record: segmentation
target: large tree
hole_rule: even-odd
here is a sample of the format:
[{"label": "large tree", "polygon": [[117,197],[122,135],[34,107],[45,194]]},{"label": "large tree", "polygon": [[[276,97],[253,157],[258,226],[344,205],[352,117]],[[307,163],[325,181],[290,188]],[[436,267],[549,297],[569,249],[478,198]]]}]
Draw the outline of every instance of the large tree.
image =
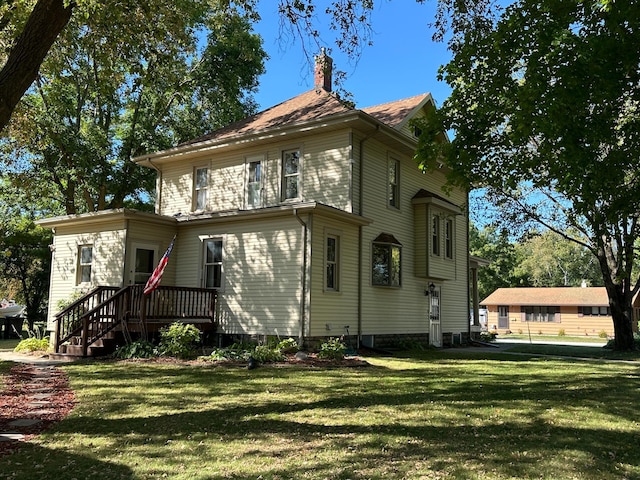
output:
[{"label": "large tree", "polygon": [[596,0],[589,2],[578,0],[519,0],[495,16],[457,14],[467,19],[466,28],[454,30],[451,43],[454,59],[440,71],[454,91],[440,112],[440,119],[432,119],[432,127],[455,131],[455,139],[442,149],[426,140],[421,147],[419,155],[426,167],[435,154],[452,168],[452,181],[465,185],[485,186],[487,199],[500,207],[502,218],[512,227],[531,228],[530,222],[535,222],[587,248],[597,259],[610,300],[617,349],[633,349],[633,299],[640,287],[640,278],[633,273],[638,254],[637,239],[640,235],[640,71],[640,3],[630,0]]},{"label": "large tree", "polygon": [[[56,200],[63,205],[67,214],[121,207],[133,200],[139,207],[154,189],[154,173],[129,162],[130,158],[150,150],[166,148],[220,127],[253,112],[255,104],[251,95],[263,70],[264,53],[259,36],[250,32],[249,21],[230,8],[212,9],[193,2],[175,2],[171,0],[155,0],[143,3],[109,0],[91,18],[71,21],[43,64],[34,88],[28,92],[16,110],[2,146],[6,155],[0,162],[12,172],[11,180],[40,195],[42,185],[54,185]],[[206,33],[206,43],[199,45],[198,38]]]}]

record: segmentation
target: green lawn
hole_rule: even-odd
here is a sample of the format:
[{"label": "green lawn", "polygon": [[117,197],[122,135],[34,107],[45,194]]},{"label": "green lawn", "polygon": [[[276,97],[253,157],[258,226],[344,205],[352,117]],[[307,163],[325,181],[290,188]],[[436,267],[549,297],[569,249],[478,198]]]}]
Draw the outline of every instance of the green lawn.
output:
[{"label": "green lawn", "polygon": [[70,416],[45,434],[24,445],[18,453],[0,459],[0,478],[23,479],[161,479],[555,479],[640,479],[640,363],[588,362],[504,354],[479,355],[460,351],[423,352],[420,357],[370,358],[371,367],[327,369],[264,366],[250,371],[240,367],[182,366],[142,362],[102,362],[65,365],[79,403]]}]

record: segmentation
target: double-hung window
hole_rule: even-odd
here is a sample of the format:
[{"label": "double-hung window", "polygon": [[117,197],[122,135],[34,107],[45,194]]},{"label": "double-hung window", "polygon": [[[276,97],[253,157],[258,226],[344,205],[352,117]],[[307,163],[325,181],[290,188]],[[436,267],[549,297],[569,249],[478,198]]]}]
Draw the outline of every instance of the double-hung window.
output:
[{"label": "double-hung window", "polygon": [[400,170],[399,161],[394,159],[390,159],[388,163],[388,205],[392,207],[399,208],[399,172]]},{"label": "double-hung window", "polygon": [[247,165],[247,206],[253,208],[260,207],[262,204],[262,178],[263,174],[262,169],[262,163],[261,158],[249,158]]},{"label": "double-hung window", "polygon": [[296,149],[283,152],[283,200],[291,199],[295,199],[300,197],[301,160],[300,155],[300,151]]},{"label": "double-hung window", "polygon": [[330,234],[326,236],[326,246],[325,256],[326,262],[325,285],[325,291],[339,291],[339,236]]},{"label": "double-hung window", "polygon": [[222,239],[206,239],[204,242],[204,284],[205,288],[222,288],[222,283],[223,267],[222,263],[223,257],[223,243]]},{"label": "double-hung window", "polygon": [[78,252],[78,269],[77,282],[78,284],[85,283],[90,283],[92,275],[93,251],[93,245],[80,245]]},{"label": "double-hung window", "polygon": [[207,206],[209,181],[208,172],[208,167],[197,167],[194,172],[194,211],[200,211],[205,210]]},{"label": "double-hung window", "polygon": [[454,226],[453,219],[448,218],[445,222],[445,257],[449,259],[453,259],[453,248],[454,244],[453,242]]},{"label": "double-hung window", "polygon": [[382,234],[374,240],[372,247],[372,284],[378,286],[401,287],[401,250],[402,246],[392,235],[386,234]]},{"label": "double-hung window", "polygon": [[435,213],[432,217],[431,233],[432,241],[432,247],[431,251],[434,256],[440,256],[440,216]]}]

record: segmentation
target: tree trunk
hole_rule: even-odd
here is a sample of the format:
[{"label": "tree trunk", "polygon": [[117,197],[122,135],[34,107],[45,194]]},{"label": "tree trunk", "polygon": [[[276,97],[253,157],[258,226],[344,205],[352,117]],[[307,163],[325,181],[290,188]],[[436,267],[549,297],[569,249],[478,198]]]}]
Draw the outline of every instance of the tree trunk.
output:
[{"label": "tree trunk", "polygon": [[71,1],[65,8],[65,0],[38,0],[26,23],[24,28],[12,48],[5,64],[0,73],[0,132],[7,125],[16,106],[20,99],[36,78],[41,64],[60,33],[70,20],[75,3]]},{"label": "tree trunk", "polygon": [[605,284],[607,289],[613,321],[615,338],[614,347],[617,350],[634,350],[633,308],[632,296],[624,291],[623,284],[615,284],[609,280],[605,280]]}]

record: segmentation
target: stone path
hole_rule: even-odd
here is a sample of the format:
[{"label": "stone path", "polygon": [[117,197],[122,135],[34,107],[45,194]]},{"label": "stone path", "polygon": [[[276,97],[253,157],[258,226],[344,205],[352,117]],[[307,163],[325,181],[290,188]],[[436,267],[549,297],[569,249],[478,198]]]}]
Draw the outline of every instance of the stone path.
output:
[{"label": "stone path", "polygon": [[74,401],[73,392],[69,389],[68,380],[65,373],[51,364],[42,362],[36,363],[16,364],[2,380],[3,384],[0,388],[0,454],[9,450],[17,441],[24,440],[42,431],[54,422],[60,420],[66,416],[73,407]]}]

